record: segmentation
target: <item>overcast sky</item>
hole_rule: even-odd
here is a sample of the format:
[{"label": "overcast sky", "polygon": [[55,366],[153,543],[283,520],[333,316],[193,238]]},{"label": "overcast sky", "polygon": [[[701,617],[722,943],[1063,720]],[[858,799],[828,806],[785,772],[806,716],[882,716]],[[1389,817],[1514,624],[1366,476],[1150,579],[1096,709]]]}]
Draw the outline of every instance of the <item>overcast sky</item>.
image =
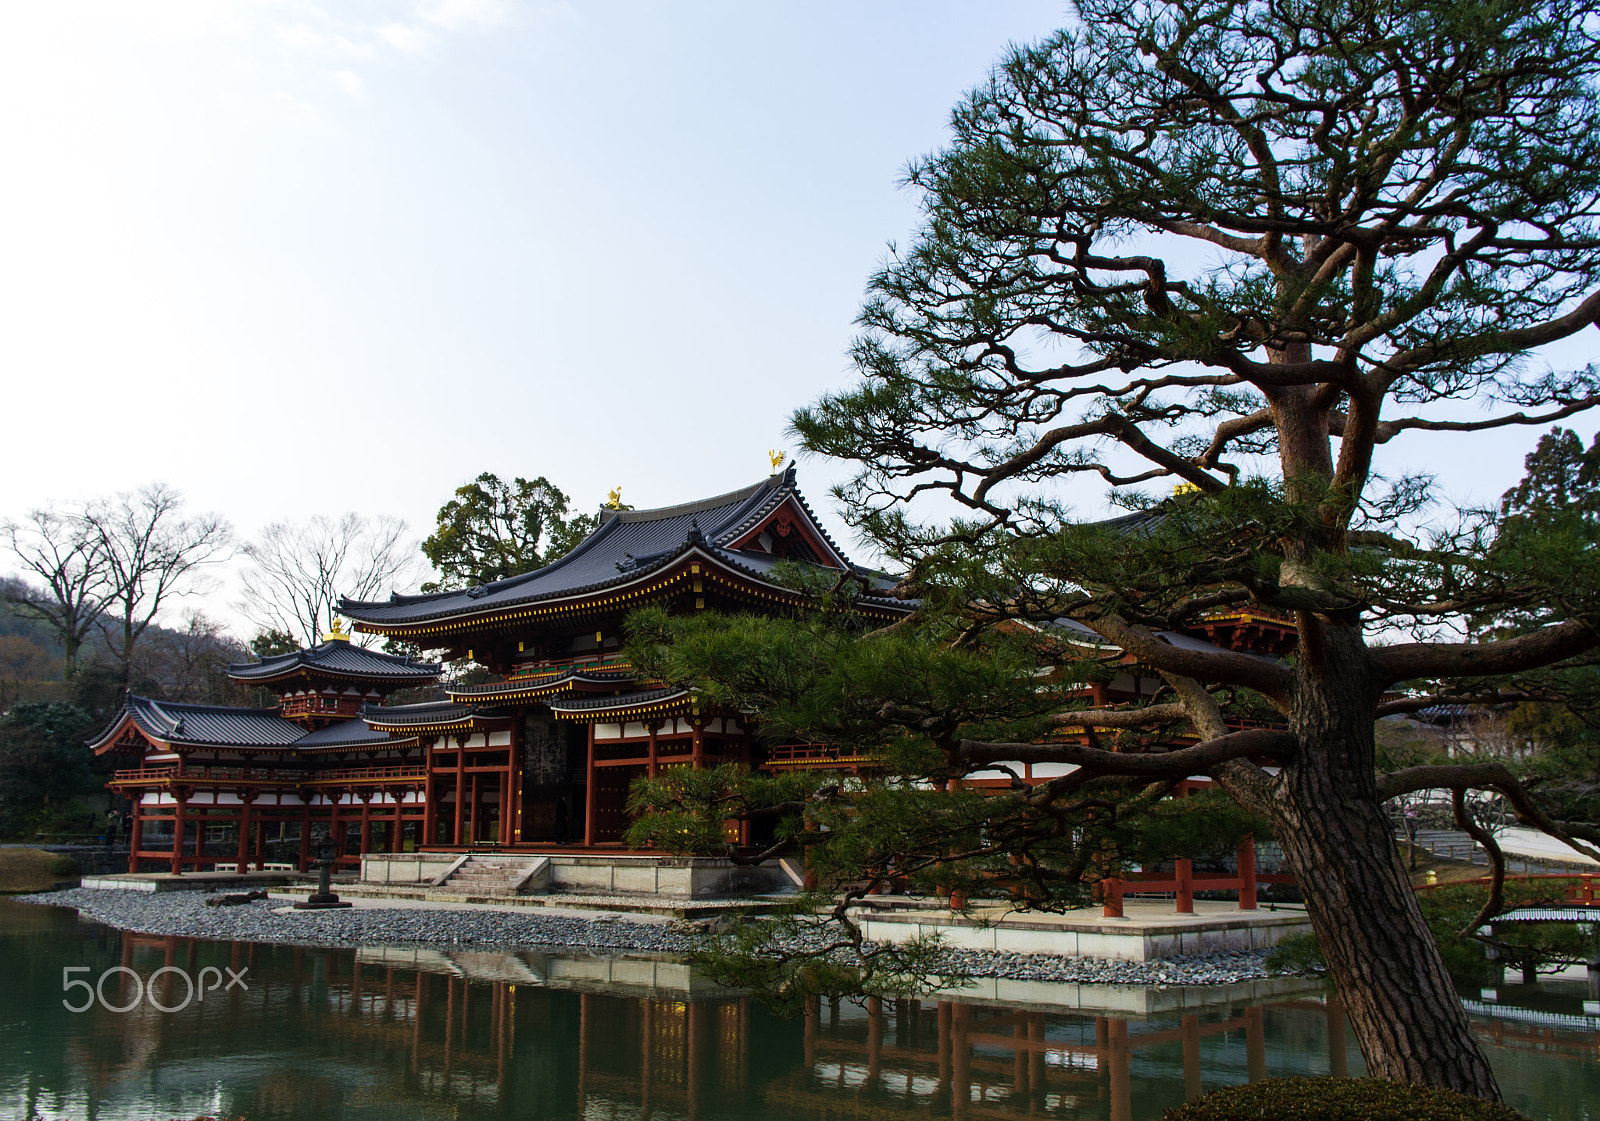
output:
[{"label": "overcast sky", "polygon": [[[164,479],[250,534],[272,520],[346,511],[402,516],[420,536],[453,489],[481,471],[548,477],[590,510],[615,486],[637,507],[691,500],[763,478],[791,410],[852,379],[845,355],[864,283],[890,241],[907,239],[916,199],[897,185],[905,161],[940,144],[949,108],[1013,42],[1038,38],[1065,18],[1060,1],[759,3],[485,0],[146,0],[52,1],[0,7],[0,351],[7,439],[0,514]],[[1487,498],[1514,482],[1537,432],[1474,438],[1468,453],[1414,450],[1386,467],[1453,465],[1456,496]],[[801,481],[820,506],[839,465],[805,461]]]}]

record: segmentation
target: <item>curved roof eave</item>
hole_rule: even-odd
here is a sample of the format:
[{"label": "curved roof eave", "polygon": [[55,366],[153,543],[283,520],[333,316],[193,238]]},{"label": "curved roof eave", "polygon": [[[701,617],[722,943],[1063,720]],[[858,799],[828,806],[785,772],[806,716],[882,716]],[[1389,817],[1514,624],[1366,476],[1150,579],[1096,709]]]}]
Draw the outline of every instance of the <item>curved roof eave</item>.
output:
[{"label": "curved roof eave", "polygon": [[[671,521],[718,509],[737,507],[732,514],[725,516],[704,535],[711,538],[726,532],[729,523],[741,520],[752,500],[792,482],[792,471],[725,494],[675,506],[626,511],[602,509],[599,526],[565,555],[538,569],[472,588],[414,595],[393,594],[389,601],[358,601],[340,597],[340,614],[358,621],[369,621],[373,612],[389,608],[457,600],[464,597],[485,598],[541,579],[572,567],[585,558],[622,527],[646,523]],[[591,582],[587,587],[602,586],[604,582]]]},{"label": "curved roof eave", "polygon": [[[540,569],[474,588],[416,596],[393,595],[388,602],[340,599],[340,611],[368,633],[415,632],[416,628],[461,625],[534,604],[576,604],[597,594],[621,590],[651,577],[695,547],[721,564],[764,583],[770,583],[761,571],[738,562],[727,546],[785,503],[795,501],[830,550],[852,571],[857,570],[822,527],[796,485],[793,468],[754,485],[693,503],[636,511],[603,511],[601,525],[566,556]],[[873,606],[894,610],[910,610],[893,601],[878,600]],[[583,579],[576,583],[562,583],[563,572]],[[717,512],[701,526],[698,515]]]}]

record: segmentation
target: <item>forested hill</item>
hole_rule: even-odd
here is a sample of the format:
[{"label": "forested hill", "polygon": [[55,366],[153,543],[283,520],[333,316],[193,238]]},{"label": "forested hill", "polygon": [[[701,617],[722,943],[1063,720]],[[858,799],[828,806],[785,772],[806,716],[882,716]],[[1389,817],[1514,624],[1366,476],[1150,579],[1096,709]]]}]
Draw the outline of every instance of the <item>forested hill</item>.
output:
[{"label": "forested hill", "polygon": [[[106,715],[119,703],[122,691],[119,667],[104,636],[92,628],[80,656],[81,664],[72,682],[63,681],[63,649],[55,635],[16,600],[27,585],[13,577],[0,578],[0,712],[26,700],[73,701],[96,715]],[[181,626],[151,625],[140,639],[131,665],[129,686],[137,693],[168,700],[198,703],[252,704],[252,693],[226,679],[226,664],[251,659],[249,649],[200,613],[187,617]]]}]

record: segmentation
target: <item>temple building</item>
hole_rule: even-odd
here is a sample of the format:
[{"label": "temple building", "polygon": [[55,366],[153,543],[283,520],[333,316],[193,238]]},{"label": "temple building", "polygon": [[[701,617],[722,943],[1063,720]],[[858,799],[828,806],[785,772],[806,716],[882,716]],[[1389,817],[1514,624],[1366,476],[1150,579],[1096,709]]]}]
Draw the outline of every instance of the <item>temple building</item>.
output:
[{"label": "temple building", "polygon": [[697,768],[738,761],[754,767],[822,762],[823,749],[787,749],[774,761],[738,713],[705,709],[691,692],[640,679],[624,659],[622,629],[627,613],[644,605],[662,605],[673,611],[762,612],[803,608],[816,600],[779,579],[780,566],[798,563],[833,572],[860,585],[853,610],[886,623],[910,612],[909,605],[888,597],[889,580],[851,562],[825,532],[798,489],[793,468],[742,489],[693,503],[648,510],[603,509],[598,527],[570,553],[544,568],[483,586],[376,602],[341,601],[340,612],[359,629],[438,651],[442,660],[470,659],[501,678],[490,684],[450,688],[445,702],[367,711],[369,727],[418,738],[427,750],[427,835],[430,846],[620,845],[628,821],[624,803],[633,777],[680,764]]},{"label": "temple building", "polygon": [[113,755],[132,765],[115,772],[109,785],[132,803],[129,870],[199,871],[263,869],[269,864],[307,868],[317,838],[334,847],[341,862],[354,863],[367,851],[398,851],[421,841],[425,788],[423,759],[418,739],[377,731],[360,717],[398,690],[437,682],[442,667],[360,648],[336,628],[318,646],[258,662],[229,666],[230,678],[275,692],[279,703],[269,708],[242,708],[171,703],[130,695],[115,722],[90,745],[97,755]]},{"label": "temple building", "polygon": [[[818,744],[765,744],[741,713],[703,706],[695,692],[644,679],[626,662],[623,621],[635,608],[657,604],[675,613],[791,611],[816,604],[787,574],[800,564],[856,587],[851,608],[870,622],[892,623],[914,606],[890,596],[891,580],[851,562],[825,532],[799,490],[792,467],[750,486],[700,501],[650,510],[603,509],[597,528],[568,554],[538,570],[479,586],[372,602],[341,599],[339,611],[357,630],[438,654],[437,664],[362,649],[337,630],[314,648],[229,668],[232,679],[276,693],[276,706],[254,709],[174,704],[133,696],[93,750],[127,757],[110,784],[134,803],[130,871],[304,868],[328,846],[345,867],[367,854],[419,851],[618,851],[627,825],[626,799],[632,779],[673,766],[707,767],[730,761],[770,770],[792,767],[856,770],[872,762]],[[1165,639],[1280,656],[1294,647],[1293,623],[1254,611],[1209,618]],[[1084,691],[1085,699],[1101,705],[1145,698],[1159,685],[1155,675],[1081,626],[1061,621],[1060,634],[1107,664],[1106,680]],[[395,692],[438,682],[444,661],[464,660],[485,668],[494,681],[446,685],[437,700],[389,704]],[[1065,768],[1018,763],[1014,771],[1040,782]],[[975,784],[1010,782],[1009,772],[971,775]],[[747,824],[730,841],[756,842]]]},{"label": "temple building", "polygon": [[273,691],[279,704],[257,709],[173,704],[134,696],[92,749],[127,758],[110,785],[133,802],[130,870],[237,870],[287,864],[303,869],[329,844],[345,867],[374,852],[619,848],[628,822],[624,804],[632,778],[678,764],[700,768],[732,760],[755,766],[839,765],[824,747],[808,744],[767,751],[738,713],[704,708],[692,692],[638,679],[621,648],[626,613],[650,603],[679,612],[803,609],[816,598],[783,582],[780,567],[796,563],[828,570],[860,586],[853,610],[884,623],[907,614],[910,606],[888,597],[889,580],[850,562],[821,526],[796,486],[793,468],[740,490],[692,503],[651,510],[602,509],[599,526],[570,553],[539,570],[465,590],[339,604],[358,629],[483,666],[500,680],[473,686],[447,686],[444,699],[404,706],[386,703],[395,691],[438,681],[442,666],[358,648],[337,630],[312,649],[229,668],[232,679]]}]

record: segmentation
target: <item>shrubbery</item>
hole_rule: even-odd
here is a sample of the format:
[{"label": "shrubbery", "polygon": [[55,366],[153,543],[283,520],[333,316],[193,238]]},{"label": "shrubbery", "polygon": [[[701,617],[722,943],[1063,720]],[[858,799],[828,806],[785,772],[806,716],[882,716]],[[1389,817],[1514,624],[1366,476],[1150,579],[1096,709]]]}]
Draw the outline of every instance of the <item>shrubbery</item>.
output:
[{"label": "shrubbery", "polygon": [[1527,1121],[1525,1116],[1505,1105],[1467,1096],[1458,1092],[1367,1078],[1278,1078],[1216,1090],[1163,1114],[1163,1121],[1403,1121]]},{"label": "shrubbery", "polygon": [[1298,974],[1324,972],[1326,967],[1315,934],[1309,931],[1286,935],[1267,954],[1265,964],[1271,971]]}]

